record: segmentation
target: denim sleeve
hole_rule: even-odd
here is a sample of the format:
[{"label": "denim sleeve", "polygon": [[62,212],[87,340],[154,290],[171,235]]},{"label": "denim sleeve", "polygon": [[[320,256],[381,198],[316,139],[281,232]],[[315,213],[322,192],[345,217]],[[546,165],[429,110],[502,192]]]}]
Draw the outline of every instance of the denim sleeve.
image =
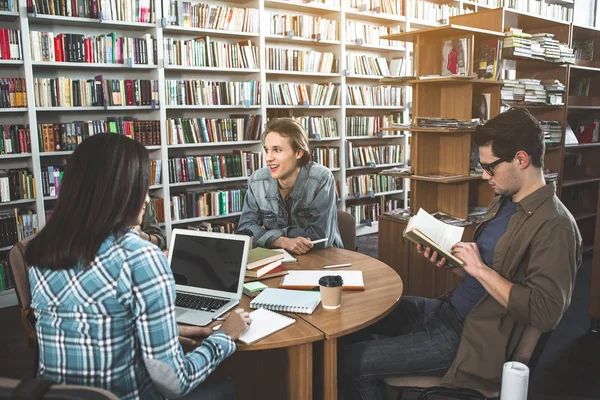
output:
[{"label": "denim sleeve", "polygon": [[263,227],[262,221],[254,192],[252,189],[252,185],[249,186],[245,196],[244,203],[238,226],[238,231],[242,231],[246,230],[252,232],[253,238],[253,247],[267,247],[275,240],[284,235],[284,231],[279,229],[267,230]]},{"label": "denim sleeve", "polygon": [[331,247],[334,243],[334,238],[332,233],[337,230],[336,219],[337,212],[335,182],[333,175],[329,174],[322,180],[317,190],[316,195],[310,205],[310,212],[309,227],[305,229],[295,226],[291,226],[284,229],[285,236],[290,238],[301,237],[307,237],[314,240],[327,237],[329,239],[327,245],[322,247]]},{"label": "denim sleeve", "polygon": [[136,333],[144,361],[153,382],[157,388],[165,397],[172,398],[180,397],[193,389],[206,379],[211,372],[226,358],[235,352],[236,346],[229,336],[222,331],[217,331],[204,340],[194,351],[185,355],[178,341],[178,327],[175,317],[175,283],[165,257],[156,246],[147,246],[134,252],[127,260],[123,268],[130,271],[133,298],[132,313],[136,327]]}]

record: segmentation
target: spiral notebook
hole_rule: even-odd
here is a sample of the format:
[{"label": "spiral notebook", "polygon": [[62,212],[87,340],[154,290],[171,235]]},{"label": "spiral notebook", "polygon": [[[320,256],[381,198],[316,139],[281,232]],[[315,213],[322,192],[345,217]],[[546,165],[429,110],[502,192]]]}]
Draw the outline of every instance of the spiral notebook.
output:
[{"label": "spiral notebook", "polygon": [[296,320],[281,314],[262,308],[260,308],[250,313],[250,317],[252,321],[248,330],[242,334],[239,338],[240,341],[246,344],[251,344],[293,324]]},{"label": "spiral notebook", "polygon": [[249,303],[251,308],[258,308],[262,307],[274,311],[279,311],[311,314],[321,301],[320,292],[315,292],[300,290],[289,290],[273,288],[267,288]]}]

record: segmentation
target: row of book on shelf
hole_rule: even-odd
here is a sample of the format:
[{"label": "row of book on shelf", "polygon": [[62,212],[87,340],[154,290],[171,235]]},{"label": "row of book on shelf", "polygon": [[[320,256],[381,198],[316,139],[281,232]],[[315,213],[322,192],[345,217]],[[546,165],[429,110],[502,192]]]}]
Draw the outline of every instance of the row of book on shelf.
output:
[{"label": "row of book on shelf", "polygon": [[330,169],[336,169],[340,167],[339,160],[339,149],[336,147],[311,147],[311,153],[312,161],[316,162]]},{"label": "row of book on shelf", "polygon": [[21,39],[21,35],[19,30],[10,29],[6,29],[2,28],[0,31],[0,60],[23,60],[22,52]]},{"label": "row of book on shelf", "polygon": [[521,29],[512,27],[505,30],[505,37],[503,41],[503,56],[508,57],[526,58],[555,63],[564,64],[575,64],[575,56],[572,48],[566,43],[561,43],[556,39],[554,39],[555,34],[541,32],[532,34],[525,32]]},{"label": "row of book on shelf", "polygon": [[246,188],[232,188],[227,190],[190,192],[176,194],[171,196],[171,214],[174,221],[185,219],[203,217],[215,217],[238,213],[242,211],[244,197],[246,192]]},{"label": "row of book on shelf", "polygon": [[267,101],[269,105],[314,105],[319,106],[338,105],[340,100],[340,92],[339,85],[330,83],[324,84],[320,84],[314,83],[310,84],[288,83],[281,83],[267,82]]},{"label": "row of book on shelf", "polygon": [[504,79],[501,91],[501,100],[507,102],[511,102],[535,104],[542,104],[558,106],[564,105],[564,96],[565,88],[564,84],[557,80],[552,79],[546,80],[524,78],[516,80],[510,80]]},{"label": "row of book on shelf", "polygon": [[[364,12],[369,11],[377,13],[383,13],[395,15],[400,15],[403,11],[403,0],[347,0],[346,5],[350,8],[355,9],[359,12]],[[340,5],[337,2],[336,5]]]},{"label": "row of book on shelf", "polygon": [[357,198],[368,196],[373,197],[377,193],[379,193],[402,190],[403,186],[403,177],[386,176],[378,174],[362,174],[346,177],[346,189],[349,196]]},{"label": "row of book on shelf", "polygon": [[17,12],[18,10],[18,0],[4,0],[0,1],[0,11]]},{"label": "row of book on shelf", "polygon": [[229,82],[219,81],[210,81],[199,79],[195,80],[165,80],[166,102],[166,106],[185,105],[238,105],[251,106],[259,104],[260,94],[260,86],[258,81]]},{"label": "row of book on shelf", "polygon": [[103,74],[90,79],[72,79],[64,77],[50,78],[34,78],[35,102],[36,107],[95,107],[118,106],[158,106],[158,80],[130,79],[104,79]]},{"label": "row of book on shelf", "polygon": [[105,132],[110,132],[124,135],[140,142],[146,146],[153,146],[160,145],[160,121],[156,120],[151,121],[147,120],[136,120],[131,117],[109,117],[105,120],[99,120],[77,121],[66,123],[50,123],[38,124],[38,138],[42,152],[66,151],[72,151],[79,144],[88,137]]},{"label": "row of book on shelf", "polygon": [[2,126],[2,140],[0,140],[0,155],[24,153],[31,153],[31,143],[29,129],[29,125],[10,125],[6,124]]},{"label": "row of book on shelf", "polygon": [[193,118],[167,118],[167,136],[168,144],[184,144],[203,143],[220,142],[253,141],[260,140],[262,115],[234,114],[227,118],[207,118],[203,117]]},{"label": "row of book on shelf", "polygon": [[169,6],[170,24],[177,26],[231,31],[238,32],[259,33],[259,10],[254,8],[246,8],[232,7],[215,4],[203,4],[205,3],[194,4],[190,2],[178,0],[169,0]]},{"label": "row of book on shelf", "polygon": [[146,34],[142,37],[125,37],[113,32],[101,35],[90,35],[66,33],[56,34],[52,32],[30,31],[30,43],[32,62],[69,62],[115,64],[144,65],[155,65],[156,55],[156,40],[152,38],[150,34]]},{"label": "row of book on shelf", "polygon": [[[158,80],[118,79],[105,79],[102,74],[91,79],[72,79],[64,77],[50,78],[34,78],[35,103],[36,107],[94,107],[117,106],[158,106]],[[166,80],[167,106],[190,105],[232,105],[248,107],[259,105],[260,87],[257,81],[235,82],[195,80]],[[340,100],[339,85],[331,83],[321,84],[279,83],[267,82],[267,96],[269,105],[338,105]],[[404,91],[403,87],[348,85],[346,100],[348,105],[381,106],[396,106],[401,107],[404,101]],[[24,78],[0,78],[0,108],[17,107],[27,107]]]},{"label": "row of book on shelf", "polygon": [[268,70],[305,72],[328,73],[335,73],[339,72],[339,60],[332,52],[321,52],[313,50],[304,50],[281,48],[268,47],[266,53],[266,65]]},{"label": "row of book on shelf", "polygon": [[308,39],[313,39],[321,41],[339,41],[339,21],[318,16],[306,15],[297,15],[283,14],[280,12],[268,12],[269,24],[269,33],[273,35],[279,35],[291,37],[298,37]]},{"label": "row of book on shelf", "polygon": [[0,78],[0,108],[20,108],[27,107],[26,84],[24,78]]},{"label": "row of book on shelf", "polygon": [[0,213],[0,247],[4,247],[11,246],[31,235],[37,233],[38,229],[38,223],[37,214],[31,210],[20,210],[16,208],[10,211]]},{"label": "row of book on shelf", "polygon": [[99,20],[110,20],[130,22],[151,23],[155,22],[155,2],[151,0],[142,0],[134,2],[125,0],[73,0],[69,1],[49,0],[27,0],[27,6],[28,12],[35,15],[40,14],[70,17],[89,18]]},{"label": "row of book on shelf", "polygon": [[35,186],[35,180],[32,174],[28,168],[13,168],[15,169],[0,170],[0,202],[7,202],[24,199],[35,199],[36,195]]},{"label": "row of book on shelf", "polygon": [[360,167],[373,167],[377,165],[388,164],[400,164],[404,163],[403,144],[387,145],[359,146],[355,147],[350,140],[347,144],[346,168]]},{"label": "row of book on shelf", "polygon": [[169,169],[169,183],[199,182],[209,180],[233,178],[249,177],[252,173],[263,165],[263,156],[262,152],[258,153],[236,150],[229,154],[217,154],[201,156],[178,157],[170,159],[168,163]]},{"label": "row of book on shelf", "polygon": [[190,39],[185,39],[179,40],[171,38],[164,38],[164,55],[165,65],[203,67],[234,68],[257,69],[259,65],[258,58],[259,58],[258,47],[253,44],[250,40],[234,43],[216,41],[207,36]]},{"label": "row of book on shelf", "polygon": [[[116,32],[98,36],[66,33],[56,34],[52,32],[30,31],[30,38],[32,61],[37,62],[70,62],[132,65],[156,65],[156,41],[147,33],[143,38],[118,36]],[[208,36],[182,40],[164,37],[165,65],[181,66],[258,69],[258,49],[250,40],[234,43],[214,41]],[[339,72],[339,59],[331,52],[268,47],[266,53],[266,65],[269,70],[282,71],[333,73]],[[347,54],[347,67],[350,74],[387,76],[401,74],[403,58],[393,59],[388,64],[386,57],[379,57],[355,54]],[[20,51],[20,35],[18,44],[12,44],[4,51],[2,30],[0,30],[0,54],[3,59],[22,59]],[[12,35],[20,32],[6,30]]]}]

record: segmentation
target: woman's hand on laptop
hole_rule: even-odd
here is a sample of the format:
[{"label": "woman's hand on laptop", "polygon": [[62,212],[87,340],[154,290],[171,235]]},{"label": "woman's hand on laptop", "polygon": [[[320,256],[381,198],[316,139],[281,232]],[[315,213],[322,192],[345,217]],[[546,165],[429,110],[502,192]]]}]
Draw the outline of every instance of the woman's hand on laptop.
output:
[{"label": "woman's hand on laptop", "polygon": [[230,336],[233,341],[236,341],[249,327],[251,323],[251,320],[248,313],[243,308],[239,308],[231,312],[230,312],[226,319],[221,326],[220,329]]},{"label": "woman's hand on laptop", "polygon": [[193,348],[198,346],[202,341],[202,339],[208,337],[213,331],[211,328],[205,327],[178,324],[179,332],[179,341],[181,345],[185,348]]}]

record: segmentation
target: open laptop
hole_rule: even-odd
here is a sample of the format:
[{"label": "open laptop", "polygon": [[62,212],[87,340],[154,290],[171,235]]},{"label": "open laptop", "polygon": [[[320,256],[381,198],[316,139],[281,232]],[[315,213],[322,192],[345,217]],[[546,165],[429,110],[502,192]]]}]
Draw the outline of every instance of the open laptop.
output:
[{"label": "open laptop", "polygon": [[168,258],[169,264],[175,277],[177,294],[176,305],[176,317],[178,322],[203,326],[209,324],[214,317],[218,317],[238,304],[242,296],[243,286],[248,254],[251,244],[250,236],[177,229],[173,229]]}]

